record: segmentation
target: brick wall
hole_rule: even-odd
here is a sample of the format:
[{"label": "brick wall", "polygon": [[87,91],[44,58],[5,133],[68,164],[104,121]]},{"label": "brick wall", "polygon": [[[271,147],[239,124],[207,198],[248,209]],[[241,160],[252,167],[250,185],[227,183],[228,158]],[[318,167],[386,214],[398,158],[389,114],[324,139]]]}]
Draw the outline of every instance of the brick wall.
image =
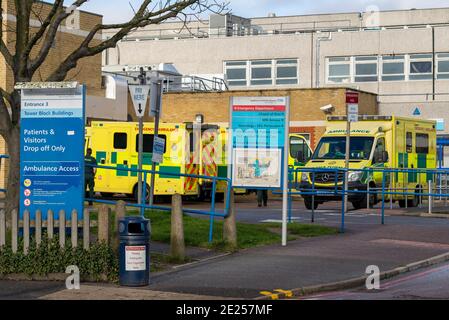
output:
[{"label": "brick wall", "polygon": [[[346,88],[324,88],[322,89],[304,89],[270,90],[231,91],[216,93],[171,93],[164,95],[163,100],[162,121],[167,122],[193,122],[196,114],[203,114],[205,118],[205,122],[211,123],[224,122],[229,122],[229,104],[231,96],[289,96],[291,108],[290,117],[290,121],[297,122],[310,122],[307,124],[293,125],[290,131],[300,133],[311,133],[311,145],[313,148],[326,129],[321,124],[314,125],[313,122],[321,122],[326,120],[326,115],[319,109],[323,106],[331,104],[335,107],[334,115],[344,115],[346,112],[346,97],[345,99]],[[361,92],[359,100],[359,112],[362,114],[378,114],[377,96],[374,94]],[[129,102],[128,109],[129,113],[133,116],[133,120],[137,122],[131,102]],[[144,121],[152,121],[152,119],[147,117]]]}]

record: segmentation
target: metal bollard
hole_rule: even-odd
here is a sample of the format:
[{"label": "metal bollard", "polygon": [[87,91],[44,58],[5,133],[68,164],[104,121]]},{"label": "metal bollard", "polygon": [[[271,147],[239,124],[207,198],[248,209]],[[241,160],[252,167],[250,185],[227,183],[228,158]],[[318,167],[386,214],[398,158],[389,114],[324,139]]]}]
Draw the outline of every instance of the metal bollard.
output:
[{"label": "metal bollard", "polygon": [[432,180],[429,180],[428,183],[428,194],[429,192],[428,199],[428,213],[431,214],[432,214],[432,195],[431,197],[432,189]]}]

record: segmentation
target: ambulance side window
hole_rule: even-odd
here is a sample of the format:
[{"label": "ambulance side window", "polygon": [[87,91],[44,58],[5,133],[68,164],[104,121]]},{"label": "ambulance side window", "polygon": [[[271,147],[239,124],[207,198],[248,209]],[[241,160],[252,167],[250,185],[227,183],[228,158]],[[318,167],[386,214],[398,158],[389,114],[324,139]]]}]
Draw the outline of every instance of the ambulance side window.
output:
[{"label": "ambulance side window", "polygon": [[114,139],[113,143],[114,149],[127,149],[127,134],[125,133],[114,133]]},{"label": "ambulance side window", "polygon": [[411,132],[407,132],[406,135],[406,152],[408,153],[412,153],[413,151],[413,137]]},{"label": "ambulance side window", "polygon": [[[153,134],[144,134],[143,137],[143,152],[146,153],[151,153],[153,152],[153,148],[154,136]],[[137,136],[136,134],[136,152],[138,152],[139,138],[138,134]],[[157,135],[160,137],[166,140],[167,142],[166,135]],[[164,153],[166,152],[166,148],[167,144],[166,142],[164,145]]]},{"label": "ambulance side window", "polygon": [[427,134],[416,133],[416,153],[427,154],[429,153],[429,135]]}]

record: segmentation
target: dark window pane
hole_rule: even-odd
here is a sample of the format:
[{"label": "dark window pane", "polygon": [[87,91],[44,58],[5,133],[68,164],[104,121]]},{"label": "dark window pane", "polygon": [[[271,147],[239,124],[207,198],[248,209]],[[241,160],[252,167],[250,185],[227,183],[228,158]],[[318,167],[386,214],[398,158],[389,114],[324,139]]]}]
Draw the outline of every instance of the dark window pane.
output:
[{"label": "dark window pane", "polygon": [[[153,148],[154,136],[153,134],[144,134],[143,137],[143,152],[146,153],[151,153],[153,152]],[[139,146],[139,135],[136,135],[136,152],[138,152]],[[157,135],[160,137],[166,140],[167,142],[166,135]],[[164,154],[166,151],[166,144],[165,142],[164,149]]]},{"label": "dark window pane", "polygon": [[330,65],[329,68],[329,76],[345,76],[350,74],[350,66],[345,64],[341,64],[343,65]]},{"label": "dark window pane", "polygon": [[431,73],[432,71],[432,62],[428,61],[430,62],[411,62],[410,65],[410,73]]},{"label": "dark window pane", "polygon": [[285,84],[297,84],[298,82],[298,80],[296,79],[277,79],[276,82],[276,84],[280,85]]},{"label": "dark window pane", "polygon": [[226,65],[229,66],[246,66],[246,61],[235,61],[231,62],[226,62]]},{"label": "dark window pane", "polygon": [[369,77],[357,77],[355,78],[355,82],[376,82],[378,81],[378,77],[376,76],[373,76]]},{"label": "dark window pane", "polygon": [[252,71],[252,79],[264,79],[271,78],[271,68],[253,68]]},{"label": "dark window pane", "polygon": [[401,81],[405,80],[405,76],[397,75],[399,76],[384,76],[382,77],[382,81]]},{"label": "dark window pane", "polygon": [[404,72],[404,63],[384,63],[383,66],[383,74],[403,74]]},{"label": "dark window pane", "polygon": [[357,64],[356,67],[356,75],[376,75],[377,73],[377,64]]},{"label": "dark window pane", "polygon": [[246,84],[246,80],[244,81],[228,81],[228,84],[231,86],[246,86],[247,82]]},{"label": "dark window pane", "polygon": [[230,80],[235,80],[246,79],[246,69],[227,69],[227,78]]},{"label": "dark window pane", "polygon": [[270,85],[272,84],[272,80],[252,80],[251,83],[251,85]]},{"label": "dark window pane", "polygon": [[440,61],[438,64],[438,72],[449,72],[449,61]]},{"label": "dark window pane", "polygon": [[277,70],[277,77],[280,78],[296,78],[297,76],[297,68],[295,67],[278,67]]},{"label": "dark window pane", "polygon": [[410,80],[431,80],[432,78],[432,74],[417,74],[413,75],[410,75]]},{"label": "dark window pane", "polygon": [[429,135],[427,134],[423,134],[417,133],[416,136],[416,153],[418,153],[427,154],[429,151]]},{"label": "dark window pane", "polygon": [[113,140],[114,149],[126,149],[127,147],[127,134],[125,133],[114,133],[114,142]]}]

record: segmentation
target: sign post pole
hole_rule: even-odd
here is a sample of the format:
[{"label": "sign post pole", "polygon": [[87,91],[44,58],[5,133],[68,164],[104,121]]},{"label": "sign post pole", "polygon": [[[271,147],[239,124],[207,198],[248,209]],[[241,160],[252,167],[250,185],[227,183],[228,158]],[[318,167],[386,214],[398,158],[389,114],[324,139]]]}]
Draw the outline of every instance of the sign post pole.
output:
[{"label": "sign post pole", "polygon": [[162,159],[158,159],[161,161],[155,161],[155,148],[158,138],[159,125],[160,119],[160,115],[162,99],[162,82],[158,77],[156,80],[152,80],[151,84],[151,88],[150,93],[151,91],[150,102],[150,115],[154,116],[155,121],[154,134],[152,156],[152,169],[153,173],[151,175],[150,189],[149,200],[149,205],[152,206],[154,202],[154,196],[155,176],[154,172],[156,169],[156,163],[162,161]]},{"label": "sign post pole", "polygon": [[343,213],[346,213],[348,210],[348,190],[349,180],[348,182],[349,173],[348,168],[349,170],[350,150],[350,142],[351,122],[358,122],[358,102],[359,96],[358,92],[346,91],[346,116],[347,120],[346,129],[346,139],[345,162],[344,185],[344,206]]},{"label": "sign post pole", "polygon": [[[143,118],[145,112],[147,100],[148,98],[149,86],[145,85],[145,75],[142,69],[142,74],[139,76],[141,85],[130,85],[129,88],[135,111],[138,118],[139,133],[138,136],[138,188],[137,193],[138,191],[137,199],[139,204],[143,205],[145,199],[142,199],[143,181],[142,177],[143,175],[142,171],[143,155],[143,129],[144,125]],[[144,209],[145,208],[141,207],[141,214],[144,214]]]},{"label": "sign post pole", "polygon": [[288,167],[289,145],[289,128],[290,100],[288,96],[286,99],[286,123],[284,133],[284,146],[283,163],[282,167],[283,171],[283,184],[282,189],[283,191],[282,198],[282,246],[287,246],[287,234],[288,212]]}]

